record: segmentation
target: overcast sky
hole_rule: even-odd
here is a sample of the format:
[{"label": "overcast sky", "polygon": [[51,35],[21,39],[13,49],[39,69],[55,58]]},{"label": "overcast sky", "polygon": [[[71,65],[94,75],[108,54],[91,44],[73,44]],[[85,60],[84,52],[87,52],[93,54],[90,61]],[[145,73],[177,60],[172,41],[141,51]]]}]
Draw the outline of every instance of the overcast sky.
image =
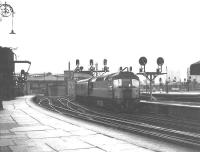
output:
[{"label": "overcast sky", "polygon": [[33,63],[29,72],[34,73],[46,72],[61,73],[68,68],[68,62],[70,61],[73,69],[75,65],[75,60],[78,58],[84,67],[88,69],[89,59],[94,59],[94,61],[99,63],[99,67],[102,68],[102,62],[104,58],[108,59],[108,65],[113,72],[117,71],[120,66],[133,66],[133,70],[136,74],[139,70],[139,65],[138,61],[141,56],[146,56],[148,60],[146,71],[154,71],[157,67],[156,61],[157,57],[162,57],[165,59],[164,70],[167,65],[169,71],[179,72],[182,78],[186,77],[186,70],[191,64],[200,60],[199,52],[200,48],[200,1],[169,0],[167,1],[155,0],[151,1],[147,0],[86,0],[59,0],[55,1],[51,0],[10,0],[6,2],[11,4],[16,12],[14,20],[14,29],[17,35],[9,35],[11,23],[11,18],[3,18],[0,24],[0,43],[2,46],[19,47],[15,52],[20,60],[29,60]]}]

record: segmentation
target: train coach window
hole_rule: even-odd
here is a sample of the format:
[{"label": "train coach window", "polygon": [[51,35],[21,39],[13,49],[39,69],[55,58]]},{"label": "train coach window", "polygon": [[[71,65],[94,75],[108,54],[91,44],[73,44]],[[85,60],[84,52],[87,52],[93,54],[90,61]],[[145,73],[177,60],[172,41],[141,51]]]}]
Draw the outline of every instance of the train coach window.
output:
[{"label": "train coach window", "polygon": [[113,85],[114,87],[118,87],[118,80],[113,80]]}]

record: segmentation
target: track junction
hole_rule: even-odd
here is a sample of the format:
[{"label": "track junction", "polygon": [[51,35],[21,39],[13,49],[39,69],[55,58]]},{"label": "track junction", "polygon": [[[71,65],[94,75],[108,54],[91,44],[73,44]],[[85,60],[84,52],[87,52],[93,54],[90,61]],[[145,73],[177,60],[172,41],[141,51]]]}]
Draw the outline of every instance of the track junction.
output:
[{"label": "track junction", "polygon": [[138,112],[130,114],[124,113],[115,113],[101,109],[97,108],[92,108],[85,105],[81,105],[73,100],[73,98],[67,97],[40,97],[36,102],[41,106],[50,110],[61,114],[62,115],[66,115],[78,118],[78,119],[82,119],[96,123],[102,124],[107,126],[123,130],[132,133],[141,134],[146,136],[150,136],[153,138],[157,138],[161,139],[165,141],[181,144],[186,144],[193,147],[200,148],[200,124],[196,121],[190,121],[182,119],[173,118],[165,115],[151,114],[146,114]]}]

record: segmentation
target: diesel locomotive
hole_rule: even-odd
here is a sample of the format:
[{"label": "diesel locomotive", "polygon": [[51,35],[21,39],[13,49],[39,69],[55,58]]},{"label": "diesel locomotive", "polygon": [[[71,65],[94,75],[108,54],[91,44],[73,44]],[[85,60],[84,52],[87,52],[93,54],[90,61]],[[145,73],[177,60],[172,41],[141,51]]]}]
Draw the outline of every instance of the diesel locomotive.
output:
[{"label": "diesel locomotive", "polygon": [[131,109],[135,107],[139,102],[140,96],[140,86],[139,77],[132,72],[128,71],[121,71],[119,72],[110,74],[86,79],[80,80],[76,82],[76,100],[80,102],[84,102],[85,101],[94,103],[98,105],[98,106],[105,107],[114,106],[119,108],[120,109]]}]

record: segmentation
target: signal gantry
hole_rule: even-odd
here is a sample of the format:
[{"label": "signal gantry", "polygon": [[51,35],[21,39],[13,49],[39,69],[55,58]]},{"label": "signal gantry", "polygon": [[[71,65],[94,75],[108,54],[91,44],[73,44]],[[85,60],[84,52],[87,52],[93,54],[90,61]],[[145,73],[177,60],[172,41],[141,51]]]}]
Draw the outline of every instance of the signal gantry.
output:
[{"label": "signal gantry", "polygon": [[89,73],[93,76],[96,76],[94,75],[98,76],[99,73],[104,73],[109,72],[109,67],[107,65],[107,59],[104,59],[103,62],[104,68],[103,66],[102,70],[98,70],[98,64],[96,63],[94,67],[94,63],[93,59],[89,59],[91,60],[89,62],[90,66],[88,70],[82,70],[84,69],[83,66],[80,66],[80,62],[79,59],[76,59],[76,67],[74,71],[75,72],[85,72]]},{"label": "signal gantry", "polygon": [[156,72],[146,72],[146,71],[145,67],[147,63],[147,59],[146,57],[142,57],[139,59],[139,63],[141,66],[140,70],[139,68],[139,73],[136,74],[141,75],[142,75],[147,78],[150,82],[150,100],[152,100],[152,84],[156,77],[159,75],[168,74],[166,73],[162,73],[162,67],[164,63],[164,59],[161,57],[157,58],[157,62],[158,68],[157,67]]}]

